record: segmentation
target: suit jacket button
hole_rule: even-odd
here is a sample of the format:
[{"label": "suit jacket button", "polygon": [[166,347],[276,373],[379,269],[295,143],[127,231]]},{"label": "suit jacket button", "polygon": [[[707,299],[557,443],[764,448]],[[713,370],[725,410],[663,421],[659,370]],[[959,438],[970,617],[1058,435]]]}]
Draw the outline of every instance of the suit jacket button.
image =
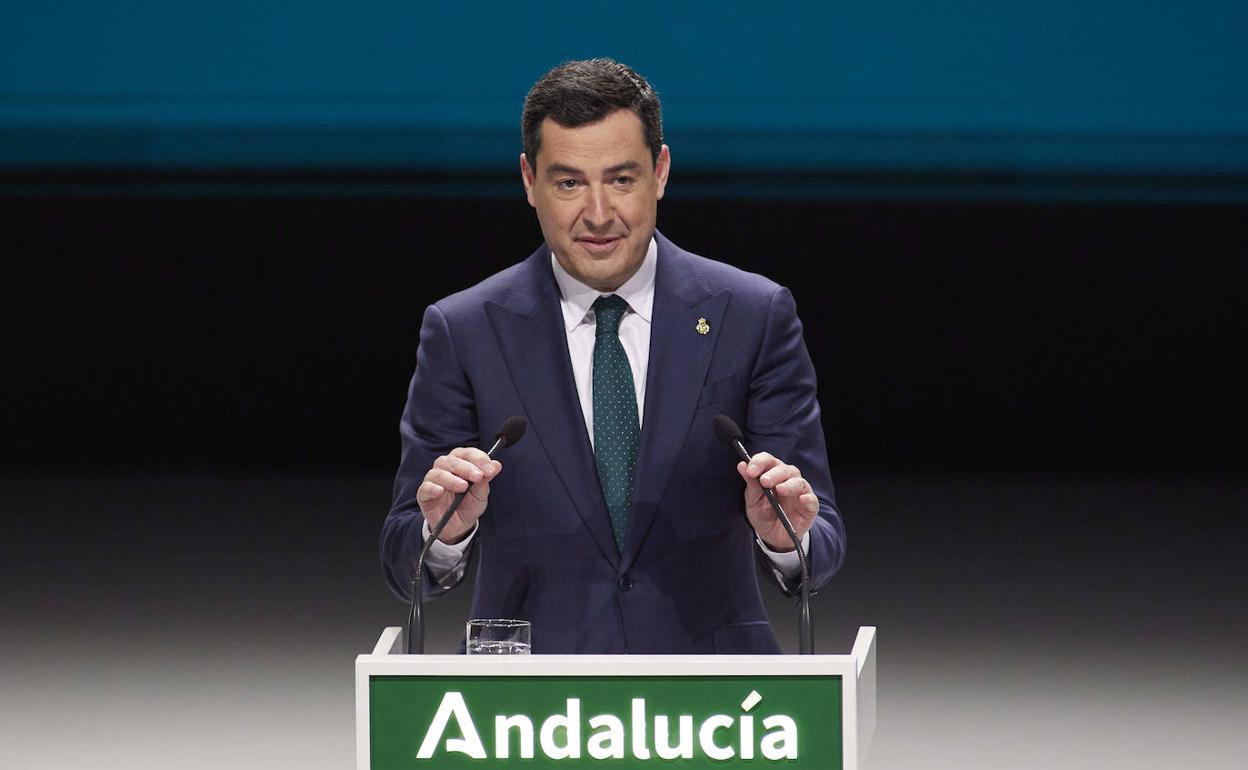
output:
[{"label": "suit jacket button", "polygon": [[633,582],[629,576],[626,575],[619,578],[617,585],[621,592],[629,592],[633,587]]}]

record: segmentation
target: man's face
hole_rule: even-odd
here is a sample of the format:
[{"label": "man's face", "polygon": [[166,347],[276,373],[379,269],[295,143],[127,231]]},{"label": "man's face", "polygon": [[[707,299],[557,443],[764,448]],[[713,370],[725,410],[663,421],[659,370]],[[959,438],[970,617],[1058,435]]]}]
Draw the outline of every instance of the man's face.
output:
[{"label": "man's face", "polygon": [[646,143],[640,118],[630,110],[620,109],[597,122],[574,128],[563,127],[547,117],[540,126],[541,142],[534,167],[522,153],[521,170],[529,203],[535,208],[544,237],[564,270],[582,282],[606,293],[616,289],[637,271],[644,259],[655,225],[658,200],[663,196],[670,164],[669,150],[664,144],[656,164]]}]

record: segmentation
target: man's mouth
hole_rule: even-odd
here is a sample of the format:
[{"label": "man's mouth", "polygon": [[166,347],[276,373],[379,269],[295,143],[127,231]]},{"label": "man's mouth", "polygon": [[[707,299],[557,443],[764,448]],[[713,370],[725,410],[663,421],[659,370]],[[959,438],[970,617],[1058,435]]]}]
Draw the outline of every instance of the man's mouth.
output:
[{"label": "man's mouth", "polygon": [[622,239],[620,236],[583,236],[576,239],[578,244],[592,254],[607,254],[613,251],[616,246]]}]

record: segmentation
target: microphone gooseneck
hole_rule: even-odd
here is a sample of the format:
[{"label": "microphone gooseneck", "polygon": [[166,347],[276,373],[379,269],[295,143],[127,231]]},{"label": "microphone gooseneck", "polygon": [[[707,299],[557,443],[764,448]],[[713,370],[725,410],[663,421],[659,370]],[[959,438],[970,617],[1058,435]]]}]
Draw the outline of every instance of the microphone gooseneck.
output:
[{"label": "microphone gooseneck", "polygon": [[[801,542],[788,516],[780,504],[773,490],[764,487],[763,492],[777,515],[780,522],[792,541],[798,555],[801,574],[799,586],[800,607],[799,612],[799,654],[814,654],[813,631],[810,607],[810,574],[808,556],[802,547]],[[713,417],[713,428],[720,442],[734,451],[740,459],[748,464],[752,457],[743,445],[743,435],[738,425],[728,416],[721,414]]]},{"label": "microphone gooseneck", "polygon": [[[412,595],[406,629],[407,647],[407,654],[424,654],[423,584],[423,572],[425,559],[430,549],[471,488],[471,483],[469,489],[455,495],[450,505],[442,516],[430,530],[429,537],[424,540],[414,570],[412,586]],[[523,436],[527,427],[527,421],[525,417],[517,415],[505,419],[496,432],[495,441],[486,454],[492,459],[497,451],[517,443]]]}]

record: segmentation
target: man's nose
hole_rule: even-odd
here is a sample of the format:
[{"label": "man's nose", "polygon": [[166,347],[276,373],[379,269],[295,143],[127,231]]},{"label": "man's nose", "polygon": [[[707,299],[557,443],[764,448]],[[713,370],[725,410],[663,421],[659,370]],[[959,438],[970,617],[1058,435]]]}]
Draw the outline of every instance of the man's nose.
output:
[{"label": "man's nose", "polygon": [[590,185],[588,193],[588,198],[584,215],[587,224],[592,228],[604,227],[610,225],[614,217],[614,213],[608,192],[604,186]]}]

